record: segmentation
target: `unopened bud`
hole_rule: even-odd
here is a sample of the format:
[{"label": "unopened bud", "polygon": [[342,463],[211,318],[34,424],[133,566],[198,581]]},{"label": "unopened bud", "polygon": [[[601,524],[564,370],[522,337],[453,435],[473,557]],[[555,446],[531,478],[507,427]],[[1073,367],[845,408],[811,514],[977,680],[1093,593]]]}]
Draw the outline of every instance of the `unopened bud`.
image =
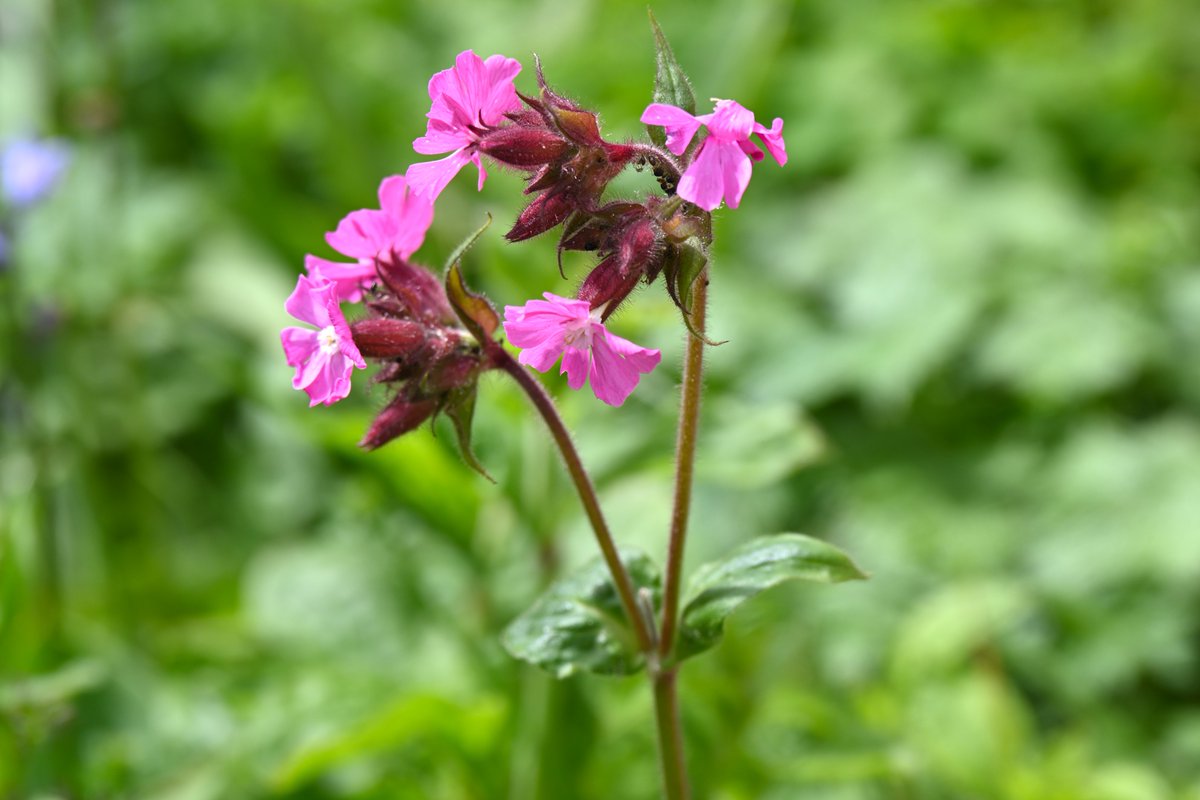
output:
[{"label": "unopened bud", "polygon": [[402,306],[409,316],[419,320],[448,323],[456,320],[441,283],[432,273],[421,267],[394,256],[378,261],[378,272],[384,284]]},{"label": "unopened bud", "polygon": [[426,339],[425,331],[422,324],[409,320],[382,318],[370,318],[357,321],[350,326],[353,342],[363,356],[369,358],[392,359],[407,357],[418,351],[424,344]]},{"label": "unopened bud", "polygon": [[461,351],[441,360],[431,369],[424,382],[425,389],[432,393],[444,393],[472,384],[477,378],[480,371],[481,360],[478,351],[466,352]]},{"label": "unopened bud", "polygon": [[374,450],[395,438],[416,428],[436,411],[438,404],[437,399],[408,400],[403,395],[399,395],[381,410],[372,423],[368,431],[359,444],[363,449]]},{"label": "unopened bud", "polygon": [[615,244],[610,255],[602,260],[586,278],[577,295],[579,299],[587,301],[592,308],[605,307],[602,321],[608,317],[633,290],[642,277],[652,278],[658,272],[662,254],[657,224],[650,218],[642,217],[629,222],[615,233]]},{"label": "unopened bud", "polygon": [[597,115],[593,112],[582,110],[570,110],[561,108],[554,105],[548,105],[556,126],[569,139],[579,145],[594,147],[599,147],[604,144],[599,131]]},{"label": "unopened bud", "polygon": [[576,198],[570,192],[557,192],[549,191],[537,197],[522,211],[513,227],[505,236],[511,242],[523,241],[538,235],[556,226],[565,220],[578,205]]},{"label": "unopened bud", "polygon": [[551,163],[565,156],[570,146],[566,139],[554,132],[540,127],[509,126],[489,131],[480,141],[479,150],[500,163],[520,168],[531,168]]},{"label": "unopened bud", "polygon": [[577,298],[588,302],[591,307],[595,308],[611,303],[613,308],[632,291],[640,277],[640,272],[623,269],[624,263],[615,255],[602,260],[586,277],[577,294]]}]

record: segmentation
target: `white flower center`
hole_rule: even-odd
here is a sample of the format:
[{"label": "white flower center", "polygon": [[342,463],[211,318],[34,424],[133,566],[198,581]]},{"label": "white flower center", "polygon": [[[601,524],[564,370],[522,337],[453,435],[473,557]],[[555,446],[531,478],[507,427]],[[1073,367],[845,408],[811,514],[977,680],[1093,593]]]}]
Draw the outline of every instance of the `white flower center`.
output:
[{"label": "white flower center", "polygon": [[319,331],[317,338],[320,351],[326,355],[332,355],[338,352],[340,348],[340,340],[332,324]]},{"label": "white flower center", "polygon": [[587,320],[581,320],[568,326],[564,339],[564,345],[582,350],[591,349],[594,328],[600,324],[600,317],[601,309],[592,309]]}]

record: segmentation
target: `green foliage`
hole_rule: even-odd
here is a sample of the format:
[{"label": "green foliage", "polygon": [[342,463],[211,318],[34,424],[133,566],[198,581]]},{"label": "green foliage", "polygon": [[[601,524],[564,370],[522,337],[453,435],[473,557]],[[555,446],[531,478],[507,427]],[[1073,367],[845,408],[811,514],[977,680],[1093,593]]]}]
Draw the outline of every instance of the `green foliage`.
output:
[{"label": "green foliage", "polygon": [[765,590],[788,581],[797,580],[831,583],[863,579],[867,577],[843,552],[832,546],[801,534],[785,533],[753,539],[718,561],[702,565],[690,579],[683,603],[677,650],[679,659],[687,658],[715,646],[722,636],[726,618],[745,602]]},{"label": "green foliage", "polygon": [[[503,635],[503,645],[512,656],[540,667],[561,678],[583,671],[606,675],[630,675],[643,668],[644,662],[605,561],[599,556],[581,568],[557,580],[523,613],[506,628]],[[646,590],[652,599],[652,606],[657,609],[661,590],[661,576],[658,568],[650,558],[640,551],[625,551],[621,556],[636,590]]]},{"label": "green foliage", "polygon": [[[654,102],[673,105],[695,115],[696,109],[695,96],[690,80],[678,62],[668,41],[651,10],[649,16],[655,44],[655,77],[652,97]],[[647,126],[647,130],[652,141],[661,147],[665,145],[666,138],[664,129],[660,126]]]}]

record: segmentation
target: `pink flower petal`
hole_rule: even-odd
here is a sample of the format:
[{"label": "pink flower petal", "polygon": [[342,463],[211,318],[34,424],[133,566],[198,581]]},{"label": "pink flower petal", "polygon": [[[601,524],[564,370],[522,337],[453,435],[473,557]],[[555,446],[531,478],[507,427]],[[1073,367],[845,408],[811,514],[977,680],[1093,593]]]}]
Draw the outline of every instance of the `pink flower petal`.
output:
[{"label": "pink flower petal", "polygon": [[[776,118],[770,130],[756,122],[753,113],[735,101],[721,100],[716,102],[713,113],[693,118],[708,129],[709,137],[701,146],[691,164],[686,168],[677,188],[678,195],[709,211],[716,209],[723,200],[731,209],[738,206],[752,174],[751,159],[755,162],[762,160],[765,154],[749,137],[756,134],[779,165],[786,164],[787,156],[782,134],[783,120]],[[643,120],[655,124],[682,124],[689,115],[671,106],[653,104],[643,115]],[[679,155],[687,149],[685,142],[670,149]],[[687,132],[689,141],[693,132]]]},{"label": "pink flower petal", "polygon": [[420,196],[410,189],[404,176],[396,175],[384,179],[379,188],[379,198],[382,211],[391,222],[394,228],[390,237],[390,249],[405,259],[420,248],[433,219],[433,205],[428,197]]},{"label": "pink flower petal", "polygon": [[717,142],[718,150],[720,154],[725,201],[729,208],[736,209],[740,203],[741,198],[751,179],[752,168],[751,161],[738,145],[721,142]]},{"label": "pink flower petal", "polygon": [[592,354],[590,350],[568,346],[562,352],[562,362],[560,374],[567,374],[569,387],[574,390],[580,390],[588,380],[591,369]]},{"label": "pink flower petal", "polygon": [[352,212],[340,221],[335,231],[326,234],[326,241],[331,247],[344,255],[357,259],[372,259],[388,245],[391,233],[389,219],[382,211],[371,209],[365,209]]},{"label": "pink flower petal", "polygon": [[457,56],[454,67],[436,73],[430,80],[428,88],[431,101],[426,134],[414,141],[414,149],[421,154],[447,153],[474,146],[477,141],[476,127],[492,127],[503,121],[504,115],[522,107],[513,82],[522,67],[518,61],[499,55],[492,55],[485,61],[468,49]]},{"label": "pink flower petal", "polygon": [[667,136],[666,144],[668,149],[676,155],[682,155],[685,151],[702,123],[700,119],[675,106],[653,102],[645,110],[640,119],[645,124],[661,126],[665,128]]},{"label": "pink flower petal", "polygon": [[714,111],[705,124],[711,135],[721,141],[732,142],[748,139],[754,129],[755,121],[753,113],[735,101],[729,100],[721,100],[716,103]]},{"label": "pink flower petal", "polygon": [[332,285],[328,282],[301,275],[293,292],[285,302],[285,309],[291,316],[320,328],[328,326],[331,322],[325,301],[320,292],[326,289],[332,289]]},{"label": "pink flower petal", "polygon": [[511,343],[522,348],[518,361],[544,373],[561,355],[562,361],[560,371],[568,376],[568,385],[573,389],[579,389],[590,380],[596,397],[611,405],[620,405],[638,383],[640,375],[653,370],[661,359],[660,351],[643,348],[610,333],[590,309],[586,301],[565,299],[546,292],[544,300],[530,300],[524,307],[508,306],[505,310],[505,331]]},{"label": "pink flower petal", "polygon": [[736,143],[740,149],[756,163],[764,158],[764,154],[762,150],[749,139],[744,139]]},{"label": "pink flower petal", "polygon": [[702,144],[691,165],[686,169],[679,182],[677,190],[678,195],[704,209],[710,211],[719,207],[724,193],[723,178],[719,142],[713,139]]},{"label": "pink flower petal", "polygon": [[751,162],[737,143],[721,141],[714,138],[706,141],[702,146],[696,158],[682,176],[677,190],[679,196],[710,212],[720,206],[723,197],[730,208],[736,208],[749,182],[751,175]]},{"label": "pink flower petal", "polygon": [[284,328],[281,333],[281,340],[285,355],[286,364],[295,367],[302,365],[319,347],[317,340],[317,331],[307,328],[293,327]]},{"label": "pink flower petal", "polygon": [[366,364],[354,343],[348,326],[338,304],[335,284],[301,274],[298,279],[297,286],[284,307],[294,316],[318,326],[316,331],[294,327],[285,328],[280,335],[287,363],[296,368],[292,387],[303,390],[310,396],[310,406],[321,403],[330,404],[345,397],[350,389],[350,375],[355,367],[365,368]]},{"label": "pink flower petal", "polygon": [[635,388],[640,379],[640,374],[652,371],[662,359],[660,351],[643,348],[610,333],[605,329],[593,341],[592,354],[591,383],[593,391],[597,398],[612,406],[620,406]]},{"label": "pink flower petal", "polygon": [[488,57],[484,63],[487,75],[488,91],[481,105],[479,115],[486,126],[493,126],[499,124],[507,113],[519,110],[523,106],[515,91],[514,80],[522,68],[519,61],[496,54]]},{"label": "pink flower petal", "polygon": [[361,300],[364,288],[368,288],[376,283],[378,278],[374,262],[362,263],[345,263],[333,262],[311,255],[306,255],[305,260],[306,271],[313,278],[327,280],[335,285],[335,293],[339,301],[355,303]]},{"label": "pink flower petal", "polygon": [[782,118],[775,118],[771,129],[767,129],[760,124],[755,124],[754,131],[760,138],[768,151],[781,167],[787,164],[786,146],[782,136],[783,122]]},{"label": "pink flower petal", "polygon": [[472,153],[465,148],[453,153],[446,158],[437,161],[417,163],[410,166],[405,174],[410,190],[428,200],[436,199],[448,184],[463,167],[472,160]]}]

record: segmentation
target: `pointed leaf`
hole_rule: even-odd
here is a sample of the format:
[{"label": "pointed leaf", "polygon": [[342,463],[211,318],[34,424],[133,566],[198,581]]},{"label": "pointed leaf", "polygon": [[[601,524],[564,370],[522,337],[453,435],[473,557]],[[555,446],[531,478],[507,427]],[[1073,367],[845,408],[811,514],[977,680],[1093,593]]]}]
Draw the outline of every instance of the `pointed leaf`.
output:
[{"label": "pointed leaf", "polygon": [[492,217],[490,213],[487,213],[485,222],[476,230],[462,241],[451,253],[445,264],[447,270],[462,260],[462,258],[475,244],[492,223]]},{"label": "pointed leaf", "polygon": [[446,293],[452,307],[462,323],[481,344],[491,341],[500,323],[499,316],[486,298],[472,292],[466,288],[458,262],[454,263],[448,270],[446,278]]},{"label": "pointed leaf", "polygon": [[829,583],[863,579],[867,577],[844,552],[828,544],[800,534],[787,533],[757,538],[739,547],[721,560],[703,566],[691,577],[683,609],[675,658],[682,660],[714,646],[721,639],[725,619],[744,602],[761,592],[785,581],[802,580]]},{"label": "pointed leaf", "polygon": [[673,295],[681,309],[686,313],[691,313],[691,292],[692,286],[698,276],[702,273],[708,262],[708,258],[699,239],[695,237],[690,237],[678,247],[679,254],[678,267],[674,280],[676,290]]},{"label": "pointed leaf", "polygon": [[[693,115],[696,109],[695,96],[690,81],[678,63],[672,50],[652,11],[648,11],[649,17],[655,39],[656,55],[656,74],[653,95],[653,102],[673,105]],[[651,139],[655,144],[661,147],[665,146],[666,138],[663,126],[646,126]]]},{"label": "pointed leaf", "polygon": [[[556,581],[532,606],[509,625],[502,637],[502,644],[511,655],[540,667],[562,678],[580,671],[609,675],[629,675],[645,666],[605,562],[598,556],[578,570]],[[643,552],[624,549],[620,555],[637,589],[648,588],[656,608],[659,602],[661,578],[657,567]]]},{"label": "pointed leaf", "polygon": [[448,395],[443,411],[453,423],[462,456],[468,465],[492,483],[497,483],[478,460],[471,447],[472,424],[477,395],[477,383],[473,382],[466,386],[454,389]]}]

